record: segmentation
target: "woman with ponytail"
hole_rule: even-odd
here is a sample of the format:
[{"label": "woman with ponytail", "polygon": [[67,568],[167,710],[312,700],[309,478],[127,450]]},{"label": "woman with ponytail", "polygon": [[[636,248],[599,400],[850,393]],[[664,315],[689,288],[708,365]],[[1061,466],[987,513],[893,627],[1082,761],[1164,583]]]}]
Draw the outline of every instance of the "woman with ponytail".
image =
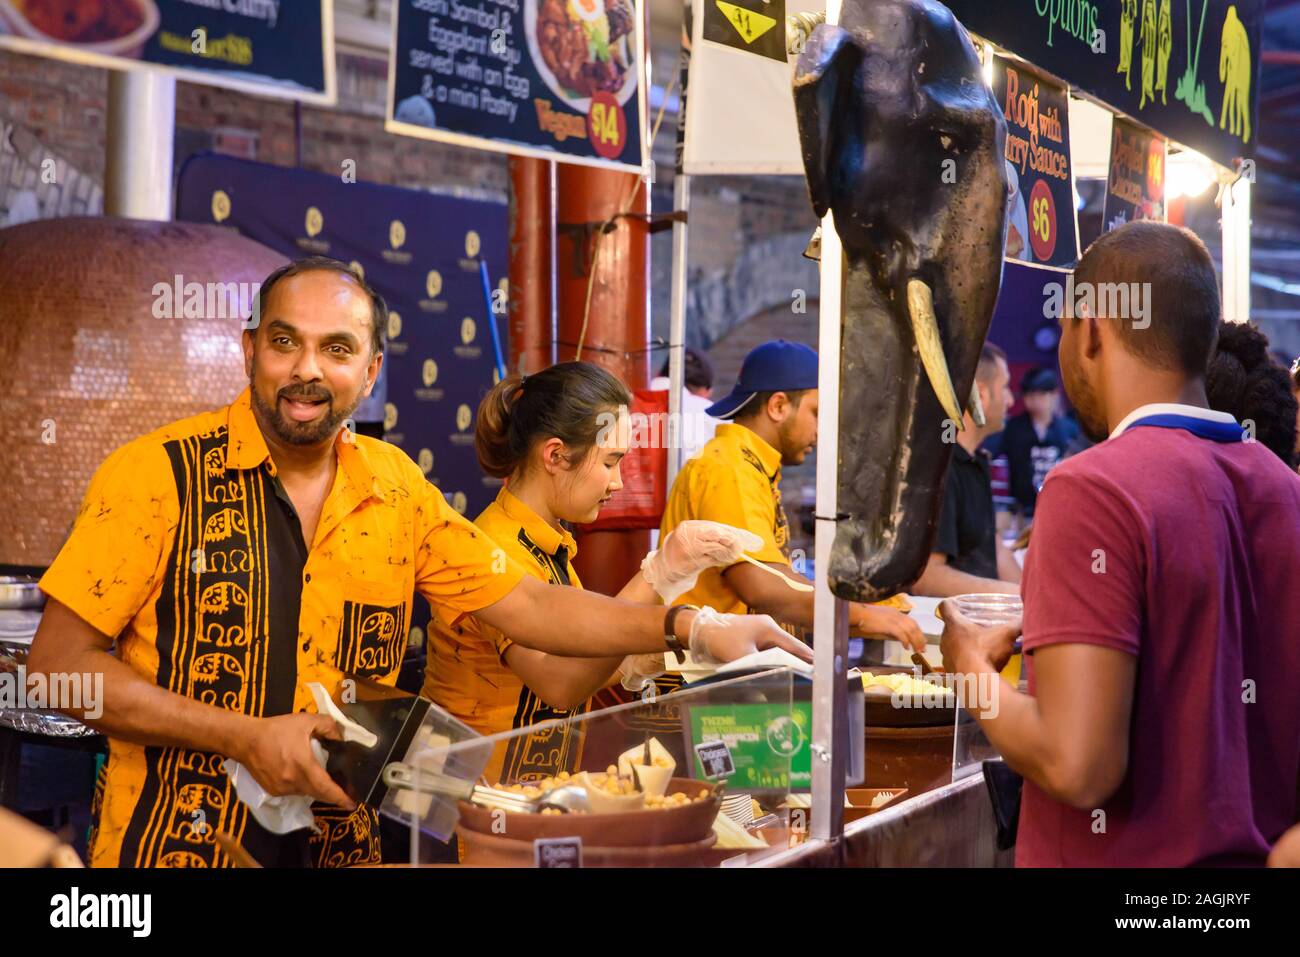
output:
[{"label": "woman with ponytail", "polygon": [[[485,472],[506,482],[497,497],[474,521],[498,546],[503,564],[507,559],[546,583],[582,588],[571,562],[577,546],[566,525],[593,522],[603,504],[622,487],[619,464],[628,450],[628,389],[599,365],[568,361],[527,377],[509,375],[492,389],[479,406],[475,435],[477,457]],[[663,654],[586,658],[564,657],[521,646],[475,617],[436,613],[429,626],[428,656],[423,694],[484,735],[583,713],[592,694],[620,679],[634,692],[663,671]],[[742,553],[760,548],[762,542],[750,532],[711,522],[687,522],[669,535],[616,597],[644,604],[670,601],[693,586],[700,570],[736,563]],[[553,731],[513,740],[507,749],[497,749],[486,773],[489,781],[515,783],[576,769],[581,743],[566,724]]]}]

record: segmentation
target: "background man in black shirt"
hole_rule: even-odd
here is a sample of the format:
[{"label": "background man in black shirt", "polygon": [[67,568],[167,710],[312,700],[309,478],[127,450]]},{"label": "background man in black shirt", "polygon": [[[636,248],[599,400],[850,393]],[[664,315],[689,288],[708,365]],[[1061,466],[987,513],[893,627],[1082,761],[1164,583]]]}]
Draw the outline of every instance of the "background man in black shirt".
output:
[{"label": "background man in black shirt", "polygon": [[942,597],[971,593],[1018,593],[1019,569],[1010,550],[1001,543],[997,533],[987,453],[978,449],[984,440],[1003,429],[1006,411],[1013,401],[1009,388],[1009,372],[1004,351],[989,342],[981,353],[976,380],[986,419],[984,427],[976,427],[968,411],[964,416],[964,430],[956,433],[956,443],[945,482],[944,502],[934,546],[925,571],[914,588],[915,594]]},{"label": "background man in black shirt", "polygon": [[1025,411],[1007,421],[1005,429],[996,443],[1007,458],[1010,492],[1025,520],[1032,518],[1038,490],[1045,479],[1048,471],[1066,456],[1068,448],[1079,430],[1071,420],[1057,414],[1059,398],[1059,383],[1054,370],[1038,367],[1027,372],[1022,380],[1021,389]]}]

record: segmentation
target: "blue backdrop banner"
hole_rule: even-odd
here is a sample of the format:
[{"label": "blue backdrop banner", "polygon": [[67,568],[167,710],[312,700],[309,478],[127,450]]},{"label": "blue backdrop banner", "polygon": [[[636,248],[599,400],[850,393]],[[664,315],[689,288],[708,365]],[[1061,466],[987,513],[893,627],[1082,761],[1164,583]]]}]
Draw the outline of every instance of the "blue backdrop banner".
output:
[{"label": "blue backdrop banner", "polygon": [[492,338],[479,261],[487,264],[498,320],[504,327],[507,217],[505,203],[470,200],[359,182],[344,182],[338,177],[208,155],[192,157],[181,171],[177,201],[177,219],[222,225],[295,259],[320,254],[353,264],[385,299],[391,311],[383,375],[370,406],[357,409],[358,422],[383,420],[385,437],[408,453],[455,508],[472,518],[492,500],[500,483],[481,474],[473,444],[474,413],[482,396],[494,383]]}]

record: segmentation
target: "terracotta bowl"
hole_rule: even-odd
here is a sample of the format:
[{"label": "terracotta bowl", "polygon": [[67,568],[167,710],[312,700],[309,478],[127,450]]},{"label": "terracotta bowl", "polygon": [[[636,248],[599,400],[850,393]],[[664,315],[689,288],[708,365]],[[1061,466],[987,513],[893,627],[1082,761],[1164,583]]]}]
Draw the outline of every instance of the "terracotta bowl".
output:
[{"label": "terracotta bowl", "polygon": [[695,844],[712,836],[712,824],[720,809],[721,798],[715,784],[688,778],[673,778],[668,787],[667,794],[682,793],[695,796],[702,788],[711,791],[710,799],[693,801],[681,807],[607,814],[584,814],[550,815],[508,813],[502,818],[494,815],[492,810],[462,801],[459,805],[460,812],[459,830],[463,837],[467,832],[525,843],[531,856],[531,842],[536,839],[575,836],[595,848],[642,848],[669,845]]}]

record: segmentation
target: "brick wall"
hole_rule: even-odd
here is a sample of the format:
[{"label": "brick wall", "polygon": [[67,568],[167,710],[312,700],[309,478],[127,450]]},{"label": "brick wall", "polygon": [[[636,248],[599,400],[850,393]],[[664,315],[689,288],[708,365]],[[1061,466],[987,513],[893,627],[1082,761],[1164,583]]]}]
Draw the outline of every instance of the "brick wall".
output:
[{"label": "brick wall", "polygon": [[[386,134],[382,128],[387,66],[380,61],[340,53],[338,63],[339,106],[326,109],[184,82],[176,84],[176,174],[193,153],[214,150],[274,164],[339,175],[345,160],[355,160],[357,179],[404,187],[504,199],[509,184],[505,156]],[[798,256],[816,224],[800,177],[707,177],[694,180],[691,212],[689,342],[706,348],[755,315],[789,302],[793,288],[816,289],[816,267]],[[17,219],[102,212],[107,71],[0,50],[0,138],[0,226],[9,221],[11,203],[18,202]],[[665,231],[652,239],[651,323],[653,336],[668,337],[672,235]],[[675,134],[675,116],[665,116],[654,151],[660,163],[652,201],[656,210],[667,211],[672,205],[671,145]],[[62,188],[30,197],[17,194],[37,189],[42,159],[56,157]],[[662,74],[676,58],[661,54],[653,62]],[[657,352],[653,363],[656,369],[666,353]]]},{"label": "brick wall", "polygon": [[[345,159],[355,161],[357,179],[409,188],[437,190],[504,199],[509,180],[504,156],[387,134],[383,128],[385,66],[376,60],[339,55],[339,103],[336,109],[320,108],[179,81],[176,92],[176,174],[191,154],[212,148],[275,165],[294,166],[298,161],[300,123],[302,168],[340,176]],[[16,220],[33,218],[30,198],[18,195],[40,186],[41,160],[54,156],[59,167],[54,190],[43,190],[35,213],[41,217],[101,213],[106,135],[107,70],[0,50],[0,226],[10,221],[10,205],[18,204]],[[88,180],[79,203],[63,199],[70,182],[74,198],[82,177]]]}]

